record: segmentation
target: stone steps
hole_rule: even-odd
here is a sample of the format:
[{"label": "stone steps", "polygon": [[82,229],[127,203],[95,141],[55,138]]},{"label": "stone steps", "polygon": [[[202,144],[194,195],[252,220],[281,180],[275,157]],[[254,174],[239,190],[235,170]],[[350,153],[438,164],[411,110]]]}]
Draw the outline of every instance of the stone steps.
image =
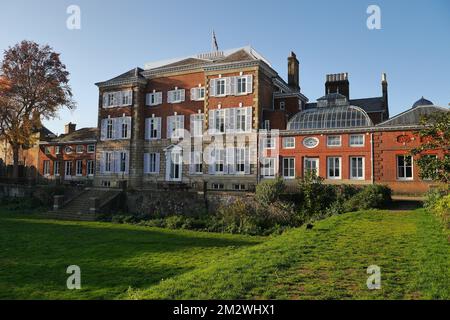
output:
[{"label": "stone steps", "polygon": [[91,198],[98,198],[100,204],[117,195],[122,191],[117,190],[105,189],[86,189],[85,191],[72,200],[66,205],[60,209],[56,211],[51,211],[45,214],[45,217],[56,219],[67,220],[89,221],[93,221],[97,219],[98,214],[94,214],[90,212],[91,202]]}]

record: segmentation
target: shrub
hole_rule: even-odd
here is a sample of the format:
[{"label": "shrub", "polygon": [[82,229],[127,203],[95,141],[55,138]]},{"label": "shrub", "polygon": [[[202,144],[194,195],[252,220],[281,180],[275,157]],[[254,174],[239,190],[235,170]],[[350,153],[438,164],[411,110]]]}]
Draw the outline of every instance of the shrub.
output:
[{"label": "shrub", "polygon": [[433,211],[435,206],[439,199],[441,199],[443,196],[443,191],[439,189],[432,189],[428,191],[425,196],[424,207],[429,210],[432,211]]},{"label": "shrub", "polygon": [[313,174],[306,174],[303,178],[299,180],[298,189],[298,196],[301,200],[300,207],[302,220],[303,218],[305,223],[309,218],[312,218],[316,214],[323,213],[336,199],[336,187],[332,185],[326,185],[322,183],[324,179]]},{"label": "shrub", "polygon": [[448,223],[450,222],[450,194],[445,196],[444,196],[437,200],[434,207],[434,213],[441,219],[444,224],[444,225],[448,227]]},{"label": "shrub", "polygon": [[392,202],[391,195],[392,192],[390,188],[384,185],[370,185],[365,187],[358,193],[352,197],[348,200],[344,202],[344,210],[348,212],[353,211],[370,209],[379,208],[384,208]]},{"label": "shrub", "polygon": [[266,180],[258,184],[256,187],[255,199],[262,205],[269,205],[280,199],[281,194],[285,191],[285,186],[284,181],[280,178],[277,178],[273,180]]}]

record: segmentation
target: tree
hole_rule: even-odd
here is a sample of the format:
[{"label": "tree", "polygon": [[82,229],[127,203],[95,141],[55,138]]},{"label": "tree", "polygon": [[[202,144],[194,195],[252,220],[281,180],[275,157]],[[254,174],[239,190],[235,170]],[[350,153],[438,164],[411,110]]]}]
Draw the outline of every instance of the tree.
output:
[{"label": "tree", "polygon": [[[421,121],[422,129],[416,133],[420,138],[422,143],[419,147],[415,148],[411,151],[411,154],[419,157],[416,161],[420,169],[419,177],[430,179],[448,184],[450,183],[450,112],[436,112],[422,117]],[[436,157],[430,155],[430,151],[441,153],[443,156]]]},{"label": "tree", "polygon": [[61,63],[59,54],[54,52],[52,48],[47,45],[42,46],[32,41],[23,41],[13,47],[9,47],[4,53],[3,60],[1,64],[0,99],[0,125],[2,137],[11,145],[13,156],[13,177],[18,178],[19,149],[31,146],[35,143],[34,133],[42,127],[41,120],[48,120],[56,117],[60,108],[65,107],[71,109],[75,108],[75,103],[72,98],[72,93],[69,84],[69,74],[64,64]]}]

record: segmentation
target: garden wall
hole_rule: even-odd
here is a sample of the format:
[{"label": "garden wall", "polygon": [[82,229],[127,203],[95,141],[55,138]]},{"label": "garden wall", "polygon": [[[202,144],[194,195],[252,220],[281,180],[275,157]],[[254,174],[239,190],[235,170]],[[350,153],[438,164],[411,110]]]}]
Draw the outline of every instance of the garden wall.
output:
[{"label": "garden wall", "polygon": [[185,215],[189,216],[208,212],[213,214],[221,204],[228,204],[232,203],[238,199],[244,197],[254,196],[250,194],[239,192],[222,192],[208,191],[205,195],[203,192],[174,190],[168,191],[149,190],[147,191],[127,192],[126,197],[126,204],[128,213],[144,215],[158,216],[177,215]]}]

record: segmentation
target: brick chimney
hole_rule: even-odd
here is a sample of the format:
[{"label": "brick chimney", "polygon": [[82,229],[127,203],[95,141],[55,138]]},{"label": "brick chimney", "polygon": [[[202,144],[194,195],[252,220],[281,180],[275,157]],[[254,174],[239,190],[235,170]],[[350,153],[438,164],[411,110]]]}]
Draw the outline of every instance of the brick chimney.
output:
[{"label": "brick chimney", "polygon": [[382,87],[382,95],[384,106],[385,111],[384,114],[383,121],[389,119],[389,115],[388,96],[388,86],[387,77],[386,73],[382,73],[382,79],[381,83]]},{"label": "brick chimney", "polygon": [[69,122],[69,123],[65,125],[64,135],[65,134],[69,134],[73,133],[76,129],[76,124]]},{"label": "brick chimney", "polygon": [[296,91],[300,91],[299,78],[299,62],[296,57],[296,53],[292,52],[288,58],[288,83],[289,87]]},{"label": "brick chimney", "polygon": [[341,94],[345,96],[349,99],[349,88],[348,73],[340,73],[336,74],[327,74],[326,77],[325,90],[325,94],[332,93],[337,93]]}]

